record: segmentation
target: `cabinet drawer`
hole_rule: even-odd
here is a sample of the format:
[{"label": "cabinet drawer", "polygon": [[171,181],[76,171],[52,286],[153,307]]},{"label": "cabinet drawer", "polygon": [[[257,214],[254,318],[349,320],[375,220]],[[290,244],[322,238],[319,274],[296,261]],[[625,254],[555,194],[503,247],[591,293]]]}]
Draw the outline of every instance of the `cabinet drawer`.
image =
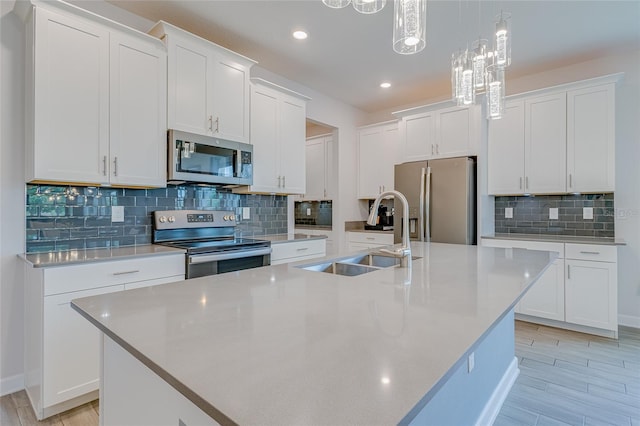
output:
[{"label": "cabinet drawer", "polygon": [[550,251],[559,253],[558,258],[565,258],[565,252],[564,243],[533,241],[513,240],[487,239],[482,239],[482,245],[486,247],[516,248],[532,250]]},{"label": "cabinet drawer", "polygon": [[386,234],[380,233],[356,232],[349,232],[347,238],[349,242],[364,243],[368,244],[389,245],[393,245],[394,237],[393,233]]},{"label": "cabinet drawer", "polygon": [[185,257],[181,252],[176,254],[112,261],[48,268],[44,270],[45,277],[44,296],[82,290],[154,279],[171,276],[184,275]]},{"label": "cabinet drawer", "polygon": [[271,263],[273,264],[284,259],[288,259],[302,257],[306,257],[312,255],[324,255],[325,251],[325,239],[318,239],[314,240],[295,241],[284,243],[272,244]]},{"label": "cabinet drawer", "polygon": [[580,244],[568,243],[565,245],[566,253],[566,258],[571,259],[608,262],[617,262],[617,247],[613,246],[592,244]]}]

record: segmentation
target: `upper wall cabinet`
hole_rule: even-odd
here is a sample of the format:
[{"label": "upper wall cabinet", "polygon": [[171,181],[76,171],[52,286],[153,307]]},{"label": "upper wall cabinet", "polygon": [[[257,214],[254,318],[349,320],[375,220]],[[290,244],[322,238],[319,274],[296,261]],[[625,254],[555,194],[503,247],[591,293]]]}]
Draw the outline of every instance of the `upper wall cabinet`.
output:
[{"label": "upper wall cabinet", "polygon": [[161,20],[150,30],[150,34],[163,39],[168,48],[168,124],[169,128],[241,142],[249,143],[249,128],[250,68],[256,62],[165,22]]},{"label": "upper wall cabinet", "polygon": [[476,106],[464,107],[451,107],[437,109],[437,106],[427,106],[394,113],[394,115],[401,117],[400,126],[401,154],[399,162],[407,162],[438,158],[446,158],[470,155],[477,155],[478,151],[480,134],[480,107]]},{"label": "upper wall cabinet", "polygon": [[375,199],[380,193],[394,189],[394,165],[399,162],[397,158],[398,148],[398,122],[388,122],[359,128],[357,146],[358,154],[357,197],[361,199]]},{"label": "upper wall cabinet", "polygon": [[333,196],[333,184],[335,176],[333,170],[333,135],[325,135],[307,139],[305,148],[306,156],[306,189],[304,195],[299,198],[302,200],[310,201],[321,200],[331,200]]},{"label": "upper wall cabinet", "polygon": [[581,192],[585,193],[614,192],[615,166],[615,81],[620,77],[615,75],[584,82],[573,83],[564,89],[556,88],[552,91],[540,91],[535,94],[513,97],[507,101],[506,115],[501,119],[492,121],[489,125],[488,156],[488,193],[494,195],[549,194]]},{"label": "upper wall cabinet", "polygon": [[61,2],[37,3],[26,14],[27,29],[26,146],[26,181],[150,187],[166,185],[166,55],[164,46],[156,39]]},{"label": "upper wall cabinet", "polygon": [[234,188],[233,192],[242,193],[304,194],[306,186],[305,177],[306,102],[310,98],[261,79],[252,79],[251,90],[251,142],[253,146],[254,166],[253,185]]}]

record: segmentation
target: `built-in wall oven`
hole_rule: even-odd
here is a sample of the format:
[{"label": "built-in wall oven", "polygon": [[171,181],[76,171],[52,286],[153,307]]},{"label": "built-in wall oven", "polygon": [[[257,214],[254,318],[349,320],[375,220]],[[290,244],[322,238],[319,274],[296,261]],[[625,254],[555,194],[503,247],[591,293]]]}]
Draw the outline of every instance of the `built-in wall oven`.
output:
[{"label": "built-in wall oven", "polygon": [[154,211],[154,220],[153,243],[182,249],[186,251],[185,262],[186,278],[193,278],[270,265],[271,246],[269,241],[241,238],[235,237],[236,219],[234,212],[230,211],[190,210]]}]

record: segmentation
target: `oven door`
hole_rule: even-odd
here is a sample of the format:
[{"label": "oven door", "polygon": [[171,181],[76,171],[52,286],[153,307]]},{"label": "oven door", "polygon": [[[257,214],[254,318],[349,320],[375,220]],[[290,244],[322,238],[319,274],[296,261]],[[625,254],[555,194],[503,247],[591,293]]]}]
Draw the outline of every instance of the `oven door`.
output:
[{"label": "oven door", "polygon": [[216,253],[212,253],[192,255],[187,257],[186,274],[187,279],[247,269],[270,265],[270,261],[271,247],[262,247],[255,249],[246,249]]}]

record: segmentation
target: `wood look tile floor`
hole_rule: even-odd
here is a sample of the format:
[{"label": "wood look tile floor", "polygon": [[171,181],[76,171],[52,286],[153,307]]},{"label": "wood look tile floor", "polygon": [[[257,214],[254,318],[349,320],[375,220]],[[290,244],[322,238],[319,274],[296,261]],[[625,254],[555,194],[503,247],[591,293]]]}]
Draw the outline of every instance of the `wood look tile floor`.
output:
[{"label": "wood look tile floor", "polygon": [[[516,354],[519,360],[520,373],[493,426],[560,426],[569,425],[590,426],[609,425],[640,426],[640,330],[620,327],[618,340],[605,338],[516,321]],[[54,426],[98,426],[98,402],[94,401],[40,422],[36,420],[25,392],[21,391],[0,398],[0,426],[13,426],[49,425]]]}]

